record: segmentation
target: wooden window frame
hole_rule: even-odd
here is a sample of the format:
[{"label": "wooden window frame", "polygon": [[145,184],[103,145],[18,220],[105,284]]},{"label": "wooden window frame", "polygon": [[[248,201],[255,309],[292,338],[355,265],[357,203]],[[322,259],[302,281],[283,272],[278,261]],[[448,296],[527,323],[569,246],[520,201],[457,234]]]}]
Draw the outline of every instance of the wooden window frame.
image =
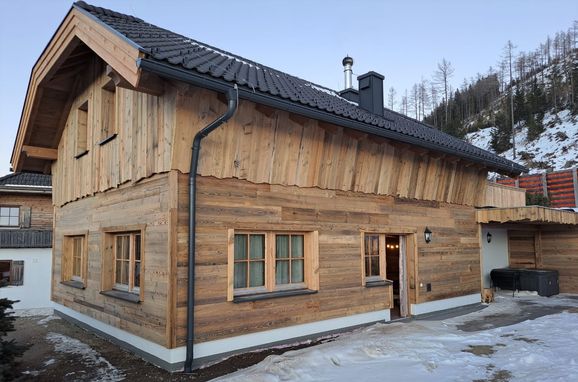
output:
[{"label": "wooden window frame", "polygon": [[[8,216],[7,214],[8,220],[8,225],[0,225],[0,227],[5,228],[19,228],[21,225],[21,221],[20,223],[21,218],[20,213],[21,215],[21,206],[15,205],[4,205],[0,206],[0,216],[1,214],[2,209],[7,209],[8,211]],[[12,217],[10,210],[12,209],[17,209],[18,211],[18,220],[16,224],[10,224],[10,220],[13,216]]]},{"label": "wooden window frame", "polygon": [[117,113],[116,106],[117,105],[116,98],[116,87],[113,80],[109,80],[100,88],[101,104],[101,110],[100,117],[101,117],[99,133],[99,145],[101,146],[113,140],[117,135],[117,124],[116,117]]},{"label": "wooden window frame", "polygon": [[[101,294],[137,303],[142,302],[144,298],[145,283],[144,279],[145,271],[145,231],[146,225],[129,225],[131,226],[113,227],[108,227],[101,230],[102,236],[102,245],[103,251],[102,256],[101,289]],[[129,235],[130,239],[129,250],[129,283],[127,287],[123,284],[116,284],[116,237],[125,235]],[[136,287],[134,283],[135,245],[136,235],[140,235],[140,284]]]},{"label": "wooden window frame", "polygon": [[[25,266],[24,260],[0,260],[0,262],[9,263],[8,270],[9,268],[9,275],[8,277],[6,286],[20,286],[24,285],[24,264]],[[22,266],[20,278],[16,280],[15,281],[13,277],[14,269],[14,263],[19,263],[17,264]],[[2,280],[2,278],[0,275],[0,280]]]},{"label": "wooden window frame", "polygon": [[75,149],[75,158],[78,159],[88,153],[88,136],[89,114],[89,104],[88,100],[86,100],[80,104],[76,110],[75,120],[76,124]]},{"label": "wooden window frame", "polygon": [[[227,301],[235,301],[238,297],[248,296],[263,295],[280,296],[287,292],[294,292],[299,290],[312,291],[319,291],[319,256],[318,231],[283,231],[228,229],[228,278]],[[236,234],[254,235],[259,234],[265,235],[265,285],[263,286],[248,288],[234,288],[234,269],[235,259],[234,254],[235,250],[234,246]],[[276,269],[276,235],[303,235],[304,243],[304,282],[300,283],[292,283],[277,285],[275,281]]]},{"label": "wooden window frame", "polygon": [[[361,284],[364,286],[371,286],[372,283],[381,283],[383,282],[390,283],[393,281],[386,278],[387,271],[386,252],[386,238],[389,236],[398,236],[402,241],[405,234],[401,234],[385,232],[362,231],[360,236],[361,240],[361,248],[360,252],[361,264]],[[380,271],[378,276],[366,276],[365,261],[366,256],[365,247],[365,240],[366,236],[379,236],[379,257],[380,265],[379,269]]]},{"label": "wooden window frame", "polygon": [[[83,289],[86,287],[88,270],[88,231],[78,231],[76,232],[68,232],[63,235],[63,244],[61,264],[61,283],[66,285]],[[74,265],[75,257],[80,257],[80,275],[74,275]],[[74,244],[77,239],[82,240],[80,256],[75,256],[75,248]]]}]

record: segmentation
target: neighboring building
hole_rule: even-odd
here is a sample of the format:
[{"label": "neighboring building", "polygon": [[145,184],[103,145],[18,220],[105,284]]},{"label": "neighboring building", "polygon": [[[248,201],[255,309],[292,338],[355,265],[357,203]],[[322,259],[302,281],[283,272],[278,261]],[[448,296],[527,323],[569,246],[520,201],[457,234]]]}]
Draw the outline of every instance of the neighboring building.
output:
[{"label": "neighboring building", "polygon": [[507,178],[499,179],[498,183],[506,185],[524,188],[529,193],[542,195],[548,198],[550,207],[561,208],[578,208],[578,167],[550,172],[546,172],[521,176],[515,179]]},{"label": "neighboring building", "polygon": [[[526,168],[391,111],[383,109],[383,77],[373,71],[359,77],[359,90],[349,88],[339,93],[162,29],[133,17],[78,2],[73,5],[34,67],[12,157],[14,169],[52,173],[55,213],[52,298],[57,312],[117,340],[164,367],[175,370],[187,359],[186,367],[236,351],[371,322],[382,321],[480,302],[482,282],[480,225],[476,221],[476,207],[488,206],[487,197],[508,202],[507,188],[487,189],[487,171],[516,176]],[[343,61],[347,73],[352,67],[350,58]]]},{"label": "neighboring building", "polygon": [[49,175],[30,173],[13,173],[0,178],[0,281],[7,286],[0,288],[0,296],[20,301],[12,306],[18,310],[26,309],[30,310],[51,308],[50,297],[52,256],[52,222],[53,210],[51,198],[51,180]]}]

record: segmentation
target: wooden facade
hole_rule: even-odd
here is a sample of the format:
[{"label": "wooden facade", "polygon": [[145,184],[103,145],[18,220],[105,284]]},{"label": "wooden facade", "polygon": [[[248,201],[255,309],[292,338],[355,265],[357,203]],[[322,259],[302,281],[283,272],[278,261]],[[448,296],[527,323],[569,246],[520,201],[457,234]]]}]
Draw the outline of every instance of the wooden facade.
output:
[{"label": "wooden facade", "polygon": [[513,187],[492,182],[488,182],[486,192],[484,206],[499,207],[524,207],[526,204],[526,190],[521,188]]},{"label": "wooden facade", "polygon": [[[390,141],[348,131],[340,127],[302,119],[285,112],[268,110],[243,100],[234,118],[203,141],[199,171],[196,302],[197,341],[208,341],[262,330],[390,308],[391,287],[367,288],[361,284],[360,249],[362,231],[403,235],[407,244],[409,302],[414,304],[478,292],[480,283],[478,230],[474,218],[474,206],[484,202],[485,171],[475,166],[465,166],[459,160],[421,151]],[[183,345],[185,339],[188,195],[187,174],[192,136],[226,108],[216,93],[167,81],[162,95],[152,95],[118,87],[114,91],[114,137],[103,136],[103,125],[109,122],[109,82],[103,63],[93,58],[86,86],[81,86],[72,103],[58,148],[58,160],[53,163],[55,218],[53,299],[62,305],[170,348]],[[227,301],[227,229],[318,231],[319,237],[319,292],[314,294],[238,304]],[[141,302],[136,305],[99,293],[104,289],[102,248],[106,227],[127,227],[144,223],[144,294]],[[88,243],[88,280],[83,290],[62,284],[63,237],[86,230]],[[86,149],[79,153],[79,110],[87,113]],[[436,237],[431,245],[423,244],[423,230],[428,225]]]},{"label": "wooden facade", "polygon": [[[486,184],[487,168],[480,163],[353,130],[241,99],[233,117],[203,140],[197,174],[195,293],[195,340],[197,344],[264,331],[393,309],[396,298],[391,280],[371,284],[366,281],[364,265],[364,235],[375,234],[383,245],[387,234],[401,245],[395,270],[401,265],[400,291],[407,291],[408,306],[479,294],[480,290],[480,227],[476,220],[476,207],[520,203],[520,192]],[[173,350],[186,344],[189,196],[188,181],[192,142],[195,134],[225,112],[227,104],[219,93],[173,80],[162,80],[135,67],[134,62],[143,54],[73,7],[34,69],[13,157],[15,168],[49,169],[53,176],[54,231],[52,301],[83,315]],[[270,295],[255,300],[234,298],[233,287],[234,232],[285,233],[298,233],[304,236],[307,293]],[[122,281],[124,262],[129,265],[127,286]],[[423,240],[426,227],[434,234],[431,243]],[[388,267],[386,255],[379,266],[382,276]],[[45,118],[41,118],[49,110],[63,111]],[[130,260],[118,257],[118,253],[130,254]]]}]

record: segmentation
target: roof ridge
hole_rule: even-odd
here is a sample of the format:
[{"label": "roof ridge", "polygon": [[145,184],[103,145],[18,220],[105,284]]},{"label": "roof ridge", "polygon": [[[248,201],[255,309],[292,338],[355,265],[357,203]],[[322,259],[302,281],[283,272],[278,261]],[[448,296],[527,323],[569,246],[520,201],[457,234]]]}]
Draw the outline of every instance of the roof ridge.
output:
[{"label": "roof ridge", "polygon": [[93,12],[100,14],[119,18],[131,21],[145,23],[145,21],[141,19],[134,16],[125,14],[118,12],[105,8],[96,6],[89,4],[82,0],[73,3],[74,6],[77,6],[88,11]]}]

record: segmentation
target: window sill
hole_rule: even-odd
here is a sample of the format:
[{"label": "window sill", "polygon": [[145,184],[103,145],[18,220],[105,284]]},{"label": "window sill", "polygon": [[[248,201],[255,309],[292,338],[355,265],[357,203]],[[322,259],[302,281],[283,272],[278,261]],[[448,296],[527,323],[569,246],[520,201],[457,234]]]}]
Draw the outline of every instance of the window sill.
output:
[{"label": "window sill", "polygon": [[83,282],[79,281],[71,280],[67,280],[65,281],[61,281],[61,284],[64,285],[75,288],[80,289],[84,289],[86,288]]},{"label": "window sill", "polygon": [[393,285],[393,282],[389,280],[379,280],[377,281],[369,281],[365,283],[365,287],[369,288],[376,287],[381,287],[386,286]]},{"label": "window sill", "polygon": [[85,150],[81,152],[74,156],[75,159],[78,159],[86,155],[87,153],[88,155],[89,150]]},{"label": "window sill", "polygon": [[272,292],[262,293],[240,296],[235,296],[233,300],[234,303],[238,303],[256,301],[276,298],[315,294],[319,292],[315,290],[305,289],[295,289],[293,290],[278,291]]},{"label": "window sill", "polygon": [[127,301],[133,303],[140,303],[140,296],[136,294],[123,291],[115,290],[108,290],[106,291],[101,291],[100,294],[111,297]]},{"label": "window sill", "polygon": [[115,133],[101,140],[98,144],[100,146],[101,146],[113,140],[117,137],[117,133]]}]

